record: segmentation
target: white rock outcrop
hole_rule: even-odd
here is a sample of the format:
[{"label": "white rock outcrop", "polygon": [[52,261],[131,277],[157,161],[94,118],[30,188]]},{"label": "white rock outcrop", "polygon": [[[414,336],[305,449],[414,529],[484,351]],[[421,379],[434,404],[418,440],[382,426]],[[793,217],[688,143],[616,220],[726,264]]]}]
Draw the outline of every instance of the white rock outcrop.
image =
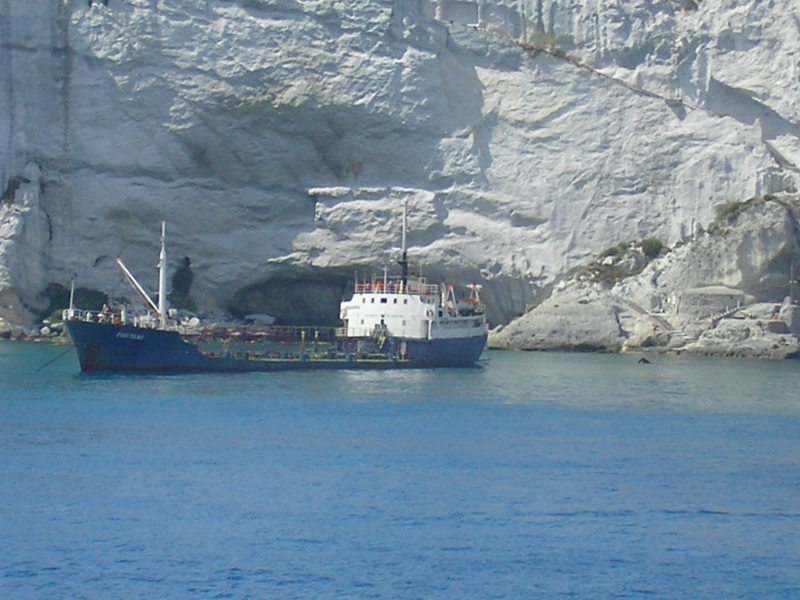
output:
[{"label": "white rock outcrop", "polygon": [[[66,285],[74,275],[81,286],[129,296],[112,260],[120,255],[148,287],[154,287],[159,222],[168,221],[171,257],[190,256],[195,275],[192,296],[202,308],[230,307],[242,289],[276,278],[342,278],[391,261],[391,249],[398,245],[400,206],[407,201],[411,209],[410,255],[429,277],[481,282],[492,322],[505,323],[547,292],[550,285],[612,244],[654,236],[671,245],[710,225],[715,205],[794,188],[800,154],[799,7],[795,1],[676,0],[604,2],[580,0],[349,0],[27,0],[0,0],[0,192],[0,292],[3,318],[17,321],[47,305],[42,293],[50,282]],[[25,177],[28,164],[37,164],[41,174]]]},{"label": "white rock outcrop", "polygon": [[520,350],[552,350],[647,351],[760,358],[800,358],[800,248],[798,244],[800,196],[781,194],[731,206],[707,232],[662,255],[630,274],[623,268],[634,248],[616,250],[557,286],[550,298],[504,327],[498,327],[489,334],[489,347]]},{"label": "white rock outcrop", "polygon": [[[41,193],[40,170],[38,165],[32,163],[25,166],[20,176],[15,180],[13,202],[5,201],[0,204],[0,282],[4,283],[0,288],[0,323],[17,325],[29,323],[30,312],[38,303],[40,292],[44,290],[48,282],[42,250],[48,246],[51,236],[51,228],[49,220],[43,209]],[[10,329],[7,324],[3,329]]]}]

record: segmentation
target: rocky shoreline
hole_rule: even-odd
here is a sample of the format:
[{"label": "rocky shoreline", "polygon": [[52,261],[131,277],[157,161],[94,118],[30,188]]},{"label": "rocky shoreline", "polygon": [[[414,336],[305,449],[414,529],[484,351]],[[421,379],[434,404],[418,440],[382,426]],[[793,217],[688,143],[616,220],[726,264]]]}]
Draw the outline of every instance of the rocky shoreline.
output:
[{"label": "rocky shoreline", "polygon": [[65,329],[61,323],[53,323],[46,321],[38,328],[28,329],[20,327],[12,327],[3,323],[0,329],[0,340],[7,341],[46,342],[57,344],[70,344],[71,341]]},{"label": "rocky shoreline", "polygon": [[600,255],[593,263],[556,287],[548,299],[505,326],[499,326],[490,332],[488,348],[512,350],[543,350],[657,353],[771,359],[800,358],[800,307],[798,303],[798,267],[800,259],[798,216],[800,201],[795,194],[782,194],[726,205],[713,225],[672,250],[661,249],[656,257],[646,257],[641,244],[623,244]]},{"label": "rocky shoreline", "polygon": [[[667,316],[655,315],[659,320],[645,318],[631,313],[624,303],[614,304],[606,299],[597,299],[581,305],[582,299],[572,303],[563,297],[558,305],[546,306],[534,317],[496,328],[490,332],[488,347],[494,349],[540,351],[589,351],[643,354],[662,354],[750,358],[775,360],[800,358],[800,338],[788,328],[786,321],[797,323],[800,307],[771,304],[748,305],[715,322],[693,322],[680,328],[665,328],[658,323]],[[634,321],[631,330],[619,325],[619,321]],[[753,312],[762,313],[762,317],[754,317]]]},{"label": "rocky shoreline", "polygon": [[[800,337],[789,332],[777,333],[770,331],[770,326],[784,321],[747,318],[746,312],[757,307],[746,307],[729,318],[721,320],[717,326],[702,332],[698,339],[686,338],[684,333],[653,331],[653,335],[649,336],[637,343],[631,343],[627,340],[620,345],[615,340],[603,339],[601,331],[565,326],[576,313],[566,310],[547,326],[541,326],[529,334],[531,339],[541,338],[535,343],[522,344],[503,335],[506,328],[501,326],[491,331],[487,348],[510,351],[594,352],[626,353],[644,355],[678,355],[724,357],[778,360],[800,358]],[[70,345],[71,341],[64,328],[43,326],[39,332],[19,329],[0,334],[0,340],[17,342],[48,343],[59,345]],[[553,333],[557,325],[563,327],[558,334]]]}]

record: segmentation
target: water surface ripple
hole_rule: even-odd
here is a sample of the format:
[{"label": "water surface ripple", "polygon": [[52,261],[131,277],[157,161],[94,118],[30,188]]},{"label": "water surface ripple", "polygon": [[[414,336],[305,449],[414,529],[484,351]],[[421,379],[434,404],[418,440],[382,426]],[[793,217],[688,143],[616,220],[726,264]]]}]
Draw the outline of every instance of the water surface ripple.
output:
[{"label": "water surface ripple", "polygon": [[2,343],[0,353],[0,598],[617,598],[800,598],[800,403],[797,363],[655,357],[652,365],[639,365],[631,355],[487,353],[482,368],[379,373],[331,372],[154,377],[80,375],[73,353],[36,372],[63,349],[56,346]]}]

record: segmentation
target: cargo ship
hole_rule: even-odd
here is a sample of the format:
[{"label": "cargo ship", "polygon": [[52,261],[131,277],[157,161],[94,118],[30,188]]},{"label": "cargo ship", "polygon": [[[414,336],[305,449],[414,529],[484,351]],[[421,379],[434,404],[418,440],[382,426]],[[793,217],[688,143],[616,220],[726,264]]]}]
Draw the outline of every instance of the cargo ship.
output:
[{"label": "cargo ship", "polygon": [[472,366],[479,358],[486,344],[487,330],[484,305],[479,296],[480,284],[469,284],[469,294],[459,300],[453,284],[431,284],[423,278],[409,276],[406,243],[406,213],[404,209],[399,275],[389,277],[385,268],[382,276],[355,282],[352,297],[340,303],[340,316],[343,326],[336,329],[332,340],[304,339],[292,350],[259,347],[232,350],[222,345],[209,343],[171,318],[166,302],[166,227],[162,223],[158,303],[153,301],[119,258],[116,262],[149,311],[145,316],[129,317],[124,307],[120,310],[87,311],[71,306],[63,312],[64,324],[77,351],[81,370],[87,372],[172,373],[218,372],[245,372],[329,369],[387,369]]}]

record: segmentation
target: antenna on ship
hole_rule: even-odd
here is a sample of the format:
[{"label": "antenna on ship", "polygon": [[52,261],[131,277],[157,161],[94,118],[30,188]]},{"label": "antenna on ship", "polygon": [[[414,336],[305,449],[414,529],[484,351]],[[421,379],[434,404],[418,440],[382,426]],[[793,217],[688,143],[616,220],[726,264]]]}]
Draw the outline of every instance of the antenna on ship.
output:
[{"label": "antenna on ship", "polygon": [[166,252],[165,247],[166,225],[162,220],[161,241],[161,247],[158,268],[159,266],[159,287],[158,310],[160,321],[160,327],[162,330],[166,329]]},{"label": "antenna on ship", "polygon": [[402,289],[405,290],[407,286],[408,276],[407,244],[407,243],[407,198],[403,205],[402,232],[402,243],[401,241],[402,251],[401,259],[397,262],[401,268],[401,281]]}]

